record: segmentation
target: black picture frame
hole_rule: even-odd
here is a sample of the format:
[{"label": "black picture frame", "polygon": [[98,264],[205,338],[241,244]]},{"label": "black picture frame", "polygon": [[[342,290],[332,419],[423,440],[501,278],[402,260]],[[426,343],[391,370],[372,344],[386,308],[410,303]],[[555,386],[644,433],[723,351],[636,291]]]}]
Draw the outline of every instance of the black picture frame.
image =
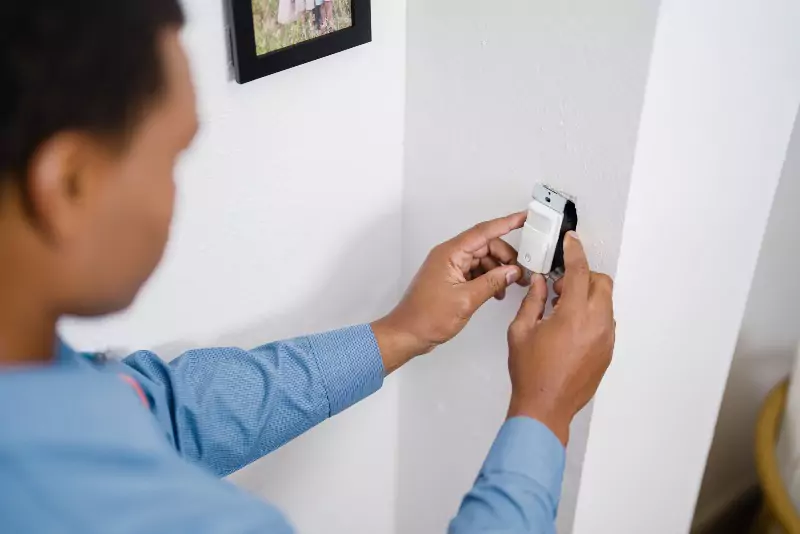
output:
[{"label": "black picture frame", "polygon": [[255,30],[253,16],[252,0],[228,0],[230,28],[230,43],[236,82],[242,84],[367,43],[372,41],[370,0],[351,0],[352,26],[350,27],[259,56],[256,52]]}]

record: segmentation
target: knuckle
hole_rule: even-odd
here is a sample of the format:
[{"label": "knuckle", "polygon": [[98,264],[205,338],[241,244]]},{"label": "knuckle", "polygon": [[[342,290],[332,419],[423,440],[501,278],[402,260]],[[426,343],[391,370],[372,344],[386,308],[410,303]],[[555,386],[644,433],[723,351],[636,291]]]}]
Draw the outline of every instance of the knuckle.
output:
[{"label": "knuckle", "polygon": [[600,273],[596,273],[595,275],[597,278],[597,282],[599,286],[610,291],[613,289],[614,283],[612,278],[606,274]]},{"label": "knuckle", "polygon": [[488,284],[489,288],[493,293],[497,293],[505,288],[505,284],[497,276],[485,276],[486,283]]},{"label": "knuckle", "polygon": [[589,276],[590,274],[589,266],[586,262],[580,261],[573,267],[573,272],[579,276],[584,277]]},{"label": "knuckle", "polygon": [[527,328],[524,323],[518,320],[514,320],[511,324],[508,329],[508,337],[509,343],[513,344],[517,344],[526,336],[527,332]]},{"label": "knuckle", "polygon": [[431,250],[428,255],[429,258],[438,256],[444,254],[446,254],[449,248],[450,241],[446,241],[438,244],[434,246]]},{"label": "knuckle", "polygon": [[456,312],[460,319],[467,319],[472,316],[475,307],[473,302],[473,298],[468,295],[466,295],[457,300],[456,305]]},{"label": "knuckle", "polygon": [[479,223],[474,225],[464,232],[462,235],[466,237],[466,236],[473,237],[477,234],[482,234],[484,226],[483,227],[484,223]]}]

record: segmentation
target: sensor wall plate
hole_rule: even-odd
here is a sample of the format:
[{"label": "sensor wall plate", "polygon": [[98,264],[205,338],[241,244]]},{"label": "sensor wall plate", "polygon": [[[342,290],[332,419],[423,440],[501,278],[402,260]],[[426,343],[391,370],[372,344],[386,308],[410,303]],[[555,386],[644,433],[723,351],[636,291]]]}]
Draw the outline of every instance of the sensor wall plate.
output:
[{"label": "sensor wall plate", "polygon": [[543,184],[537,184],[534,190],[533,199],[528,206],[528,216],[524,225],[519,250],[518,263],[527,270],[527,274],[536,273],[547,275],[556,280],[564,275],[563,240],[567,232],[576,229],[578,220],[574,198]]}]

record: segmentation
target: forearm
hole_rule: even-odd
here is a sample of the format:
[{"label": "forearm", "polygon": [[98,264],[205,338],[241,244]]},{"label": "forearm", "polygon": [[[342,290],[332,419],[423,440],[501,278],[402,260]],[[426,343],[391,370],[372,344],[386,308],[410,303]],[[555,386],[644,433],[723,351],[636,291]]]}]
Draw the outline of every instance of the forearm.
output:
[{"label": "forearm", "polygon": [[524,417],[508,419],[503,426],[471,491],[467,494],[455,519],[450,523],[449,534],[527,533],[548,534],[555,532],[555,519],[559,498],[564,465],[564,447],[553,433],[540,422]]},{"label": "forearm", "polygon": [[167,417],[174,432],[175,445],[185,457],[206,466],[222,477],[269,453],[329,417],[337,414],[380,388],[384,375],[383,365],[375,337],[367,324],[322,334],[268,344],[249,351],[233,348],[191,350],[167,365],[150,352],[138,352],[124,362],[163,393],[163,402],[155,402],[153,410],[159,418]]}]

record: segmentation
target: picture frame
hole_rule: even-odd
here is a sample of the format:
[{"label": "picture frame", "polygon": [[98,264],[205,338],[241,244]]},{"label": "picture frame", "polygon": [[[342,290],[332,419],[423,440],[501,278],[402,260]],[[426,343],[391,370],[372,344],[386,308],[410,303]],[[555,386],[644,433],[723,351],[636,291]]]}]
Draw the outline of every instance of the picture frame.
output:
[{"label": "picture frame", "polygon": [[[230,30],[229,35],[235,78],[238,83],[242,84],[367,43],[372,41],[370,0],[228,0]],[[349,2],[349,18],[346,10]]]}]

